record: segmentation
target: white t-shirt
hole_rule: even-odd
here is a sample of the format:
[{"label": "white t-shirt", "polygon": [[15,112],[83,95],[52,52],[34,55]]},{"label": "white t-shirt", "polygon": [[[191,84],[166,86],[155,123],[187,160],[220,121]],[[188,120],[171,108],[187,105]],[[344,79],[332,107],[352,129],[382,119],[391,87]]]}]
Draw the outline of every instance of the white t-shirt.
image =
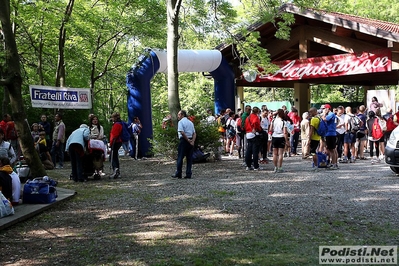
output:
[{"label": "white t-shirt", "polygon": [[10,200],[14,203],[18,203],[20,198],[21,188],[21,184],[19,176],[14,172],[13,171],[10,175],[12,180],[12,200]]},{"label": "white t-shirt", "polygon": [[[337,125],[336,132],[340,134],[342,134],[346,132],[345,123],[346,116],[345,114],[341,114],[341,116],[336,115],[337,121]],[[341,125],[343,125],[342,127],[338,127]]]},{"label": "white t-shirt", "polygon": [[284,127],[286,127],[285,123],[280,117],[276,117],[272,122],[273,129],[272,136],[273,137],[284,137]]},{"label": "white t-shirt", "polygon": [[231,118],[232,119],[228,119],[227,123],[226,121],[226,126],[230,127],[228,126],[230,126],[234,128],[235,130],[236,126],[236,121],[235,120]]},{"label": "white t-shirt", "polygon": [[270,122],[268,118],[269,117],[262,117],[261,120],[261,126],[263,130],[267,132],[269,127]]}]

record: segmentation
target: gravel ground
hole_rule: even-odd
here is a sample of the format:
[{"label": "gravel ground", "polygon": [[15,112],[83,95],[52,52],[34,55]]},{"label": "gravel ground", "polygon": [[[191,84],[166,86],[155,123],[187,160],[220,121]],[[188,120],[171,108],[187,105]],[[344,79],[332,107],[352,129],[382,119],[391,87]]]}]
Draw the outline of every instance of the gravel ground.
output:
[{"label": "gravel ground", "polygon": [[[385,163],[373,164],[368,160],[345,164],[340,164],[340,170],[326,170],[312,171],[311,160],[304,160],[299,156],[284,158],[283,165],[285,173],[274,173],[272,164],[263,164],[264,171],[246,171],[242,164],[242,160],[235,157],[224,157],[219,161],[193,165],[193,179],[174,179],[170,176],[175,172],[175,162],[153,158],[138,161],[128,158],[121,157],[121,178],[116,180],[103,179],[82,184],[69,181],[69,165],[65,164],[65,169],[48,172],[50,176],[57,177],[62,187],[74,189],[79,193],[74,199],[5,231],[0,233],[1,241],[9,244],[0,248],[1,254],[15,254],[10,257],[0,256],[0,265],[87,265],[91,263],[77,263],[79,255],[74,240],[82,241],[87,238],[92,242],[96,239],[97,253],[101,253],[106,248],[108,252],[127,255],[121,246],[117,251],[110,239],[113,235],[128,235],[134,237],[136,243],[147,247],[154,241],[175,239],[178,235],[182,242],[189,241],[181,236],[188,235],[195,244],[186,243],[185,248],[192,250],[210,239],[227,238],[233,235],[241,235],[252,230],[267,220],[272,220],[278,223],[295,220],[306,221],[310,227],[323,216],[324,221],[339,219],[348,223],[354,222],[359,229],[366,224],[384,225],[389,224],[399,229],[399,221],[397,213],[399,184],[398,178]],[[235,229],[225,230],[223,226],[209,225],[209,221],[223,221]],[[99,194],[88,201],[82,198],[89,188]],[[151,257],[146,250],[138,248],[134,256],[144,258]],[[123,263],[114,265],[154,265],[150,262],[134,264],[126,257]],[[49,258],[42,254],[50,250],[59,255]],[[33,262],[31,254],[38,254]],[[398,242],[399,236],[391,236]],[[88,249],[89,243],[82,242]],[[115,190],[121,190],[116,197]],[[177,247],[176,254],[183,247]],[[109,172],[108,162],[105,169]]]}]

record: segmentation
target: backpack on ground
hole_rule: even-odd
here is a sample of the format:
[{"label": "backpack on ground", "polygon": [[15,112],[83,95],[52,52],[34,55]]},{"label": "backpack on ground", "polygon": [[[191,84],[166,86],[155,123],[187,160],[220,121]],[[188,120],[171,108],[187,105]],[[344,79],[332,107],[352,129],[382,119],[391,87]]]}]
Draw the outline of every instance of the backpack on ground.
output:
[{"label": "backpack on ground", "polygon": [[121,123],[122,127],[122,131],[120,136],[122,141],[123,142],[127,142],[129,141],[131,136],[128,123],[127,123],[123,121],[117,123]]},{"label": "backpack on ground", "polygon": [[325,136],[328,130],[327,125],[325,121],[319,117],[318,116],[319,122],[320,120],[318,128],[316,130],[317,134],[322,137],[326,137]]},{"label": "backpack on ground", "polygon": [[328,163],[327,162],[327,155],[321,152],[317,152],[317,167],[320,168],[326,168]]},{"label": "backpack on ground", "polygon": [[372,135],[373,139],[378,140],[383,137],[384,134],[381,127],[379,123],[379,119],[378,118],[374,118],[374,122],[372,128]]},{"label": "backpack on ground", "polygon": [[355,133],[360,130],[361,124],[362,122],[358,116],[354,115],[350,115],[349,123],[350,127],[350,131],[353,133]]}]

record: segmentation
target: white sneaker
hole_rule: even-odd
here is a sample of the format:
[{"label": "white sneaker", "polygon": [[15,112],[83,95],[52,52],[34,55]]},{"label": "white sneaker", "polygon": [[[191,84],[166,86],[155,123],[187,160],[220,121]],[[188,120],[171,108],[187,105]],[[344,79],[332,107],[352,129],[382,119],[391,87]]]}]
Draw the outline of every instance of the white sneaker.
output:
[{"label": "white sneaker", "polygon": [[277,173],[278,171],[277,167],[275,167],[273,171],[273,173]]},{"label": "white sneaker", "polygon": [[255,171],[259,171],[264,169],[261,167],[257,167],[259,168],[254,168],[253,170]]},{"label": "white sneaker", "polygon": [[249,171],[254,170],[252,167],[246,167],[246,171]]}]

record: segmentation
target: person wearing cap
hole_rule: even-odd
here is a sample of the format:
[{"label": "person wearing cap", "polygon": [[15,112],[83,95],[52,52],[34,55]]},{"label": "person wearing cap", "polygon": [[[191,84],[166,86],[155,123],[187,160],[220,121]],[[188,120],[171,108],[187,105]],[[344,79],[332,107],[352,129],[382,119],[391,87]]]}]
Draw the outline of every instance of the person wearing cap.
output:
[{"label": "person wearing cap", "polygon": [[72,170],[72,179],[76,182],[85,182],[86,180],[83,175],[83,166],[82,161],[85,151],[87,141],[89,140],[90,130],[88,126],[83,123],[78,129],[74,130],[68,138],[66,142],[66,146],[65,151],[68,152],[70,157]]},{"label": "person wearing cap", "polygon": [[329,104],[324,104],[324,108],[321,118],[326,122],[327,126],[327,132],[325,136],[327,149],[331,164],[329,168],[330,169],[334,170],[338,169],[337,159],[338,157],[336,147],[336,125],[335,120],[336,122],[336,116],[332,110],[331,105]]}]

